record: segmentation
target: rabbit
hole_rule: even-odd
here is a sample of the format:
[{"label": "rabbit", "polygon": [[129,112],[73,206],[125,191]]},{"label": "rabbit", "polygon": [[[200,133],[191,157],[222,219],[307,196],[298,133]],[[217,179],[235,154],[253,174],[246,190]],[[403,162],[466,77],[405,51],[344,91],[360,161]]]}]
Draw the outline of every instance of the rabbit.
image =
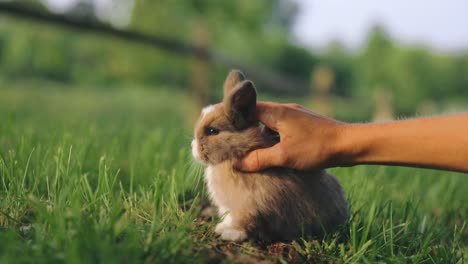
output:
[{"label": "rabbit", "polygon": [[215,228],[215,232],[224,240],[239,242],[249,239],[268,241],[291,241],[304,236],[322,236],[327,231],[335,230],[341,225],[347,223],[349,215],[347,203],[339,183],[335,177],[322,170],[301,171],[285,168],[272,168],[256,173],[246,173],[238,171],[233,168],[234,163],[252,150],[272,146],[276,142],[264,133],[255,117],[256,105],[256,90],[253,83],[237,70],[232,70],[225,81],[223,102],[205,107],[195,126],[194,137],[191,143],[193,158],[206,166],[205,179],[211,201],[218,209],[218,213],[222,220]]}]

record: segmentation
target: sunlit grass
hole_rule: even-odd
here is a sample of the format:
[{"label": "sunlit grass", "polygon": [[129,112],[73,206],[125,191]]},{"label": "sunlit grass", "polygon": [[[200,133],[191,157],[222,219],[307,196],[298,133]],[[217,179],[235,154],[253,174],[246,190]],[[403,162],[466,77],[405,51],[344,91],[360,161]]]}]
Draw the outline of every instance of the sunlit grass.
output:
[{"label": "sunlit grass", "polygon": [[110,90],[70,89],[35,87],[0,88],[0,262],[67,262],[76,263],[157,262],[166,263],[219,261],[223,259],[235,260],[238,255],[294,262],[335,260],[346,263],[360,262],[462,263],[466,253],[468,208],[468,187],[465,175],[440,171],[369,166],[332,169],[342,182],[351,206],[352,220],[341,232],[330,234],[323,240],[300,240],[287,245],[290,251],[273,254],[270,247],[250,242],[241,245],[216,242],[211,223],[198,219],[202,204],[206,199],[201,167],[192,162],[189,146],[191,131],[187,116],[189,98],[181,92],[170,90],[149,90],[132,87]]}]

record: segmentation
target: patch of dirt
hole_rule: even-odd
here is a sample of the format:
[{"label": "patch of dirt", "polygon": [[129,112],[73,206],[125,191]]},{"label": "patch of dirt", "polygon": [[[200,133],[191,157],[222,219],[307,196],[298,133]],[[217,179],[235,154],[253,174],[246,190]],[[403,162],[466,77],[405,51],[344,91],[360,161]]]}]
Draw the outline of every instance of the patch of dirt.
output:
[{"label": "patch of dirt", "polygon": [[[309,262],[312,260],[308,260],[298,252],[297,248],[301,246],[296,242],[286,243],[281,242],[271,243],[260,241],[249,241],[241,243],[237,243],[220,240],[214,233],[214,228],[216,224],[216,208],[207,201],[203,201],[199,204],[201,205],[200,214],[195,223],[196,227],[192,235],[197,245],[201,245],[196,250],[205,252],[208,256],[207,263],[218,263],[222,262],[241,263],[260,263],[265,264],[285,262],[290,263],[300,263]],[[184,204],[183,208],[189,208],[188,204]]]}]

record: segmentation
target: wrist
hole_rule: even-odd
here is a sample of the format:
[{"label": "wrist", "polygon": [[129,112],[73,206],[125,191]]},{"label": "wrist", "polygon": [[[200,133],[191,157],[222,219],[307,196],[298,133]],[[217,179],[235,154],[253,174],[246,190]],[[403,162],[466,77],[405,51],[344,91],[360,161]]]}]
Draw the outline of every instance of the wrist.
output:
[{"label": "wrist", "polygon": [[333,160],[334,166],[353,166],[359,164],[369,151],[371,138],[373,136],[369,132],[369,124],[344,124],[339,127],[338,131],[337,138],[334,150],[334,162]]}]

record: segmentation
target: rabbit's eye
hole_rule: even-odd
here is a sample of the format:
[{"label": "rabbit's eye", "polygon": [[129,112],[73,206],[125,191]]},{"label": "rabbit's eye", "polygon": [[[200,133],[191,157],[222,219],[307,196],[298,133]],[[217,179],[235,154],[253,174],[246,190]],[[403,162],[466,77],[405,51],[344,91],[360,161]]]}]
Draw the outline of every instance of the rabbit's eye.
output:
[{"label": "rabbit's eye", "polygon": [[204,129],[206,130],[205,131],[206,135],[215,135],[219,134],[220,131],[218,131],[220,130],[212,127],[208,127]]}]

